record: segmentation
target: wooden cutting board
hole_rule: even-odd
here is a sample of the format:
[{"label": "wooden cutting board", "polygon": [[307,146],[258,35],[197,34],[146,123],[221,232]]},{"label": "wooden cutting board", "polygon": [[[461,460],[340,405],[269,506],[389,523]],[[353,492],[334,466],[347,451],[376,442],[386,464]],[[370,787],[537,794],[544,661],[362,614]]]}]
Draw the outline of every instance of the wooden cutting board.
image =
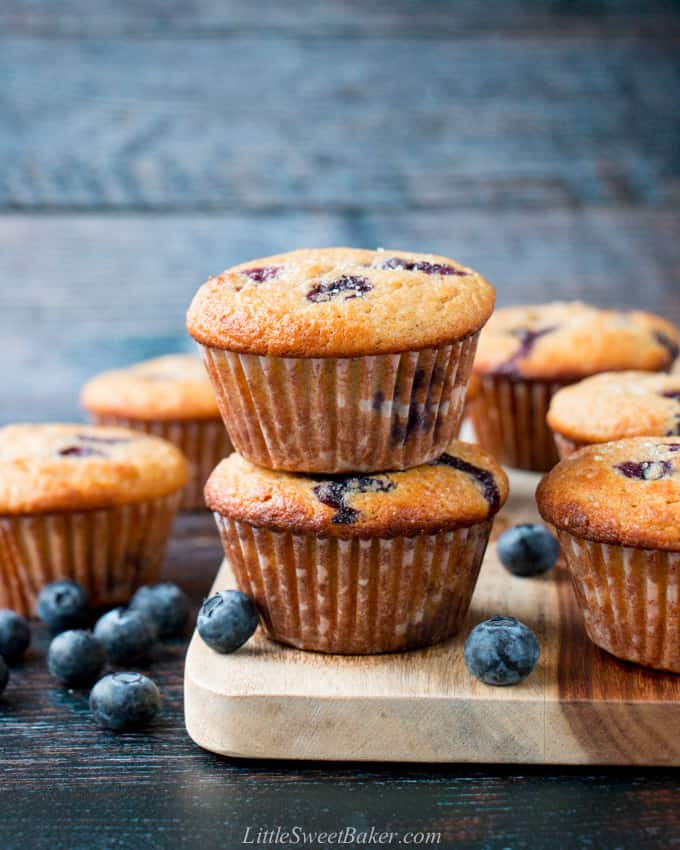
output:
[{"label": "wooden cutting board", "polygon": [[[551,574],[535,579],[519,579],[508,574],[498,562],[493,542],[488,550],[465,628],[457,637],[430,649],[384,656],[344,657],[306,653],[275,644],[258,634],[244,647],[228,657],[212,652],[195,633],[187,655],[185,677],[185,711],[188,733],[199,746],[229,756],[260,758],[421,762],[503,762],[508,763],[680,765],[680,676],[658,673],[620,661],[591,645],[585,634],[565,568],[560,564]],[[496,613],[515,615],[535,630],[541,645],[541,659],[531,676],[518,686],[503,688],[485,686],[469,674],[462,659],[465,636],[476,623]],[[524,473],[512,473],[510,501],[496,521],[493,538],[510,525],[538,519],[533,498],[537,477]],[[228,565],[222,564],[212,589],[225,589],[235,585]]]}]

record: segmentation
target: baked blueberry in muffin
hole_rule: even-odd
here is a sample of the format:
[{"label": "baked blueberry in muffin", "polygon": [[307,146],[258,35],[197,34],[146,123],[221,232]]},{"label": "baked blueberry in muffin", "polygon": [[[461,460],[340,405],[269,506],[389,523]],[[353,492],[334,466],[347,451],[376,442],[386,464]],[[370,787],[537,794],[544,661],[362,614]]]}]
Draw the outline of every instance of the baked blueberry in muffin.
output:
[{"label": "baked blueberry in muffin", "polygon": [[670,369],[679,338],[677,330],[664,319],[645,312],[604,310],[578,302],[556,303],[499,309],[492,317],[482,333],[474,365],[474,375],[478,381],[471,413],[478,441],[503,463],[513,467],[537,471],[549,470],[559,458],[552,432],[545,421],[552,397],[565,386],[602,372],[632,370],[659,373]]}]

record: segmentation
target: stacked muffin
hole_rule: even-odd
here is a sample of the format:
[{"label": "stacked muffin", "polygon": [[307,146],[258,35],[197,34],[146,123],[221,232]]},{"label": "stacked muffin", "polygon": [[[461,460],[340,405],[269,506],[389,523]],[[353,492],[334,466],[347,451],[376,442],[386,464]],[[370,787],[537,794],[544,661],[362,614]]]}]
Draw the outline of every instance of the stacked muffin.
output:
[{"label": "stacked muffin", "polygon": [[336,248],[293,252],[239,265],[208,281],[195,296],[188,315],[188,331],[200,343],[224,422],[237,453],[219,464],[206,485],[206,502],[213,511],[240,589],[256,599],[269,637],[306,649],[340,653],[372,653],[408,649],[437,642],[456,632],[466,614],[494,517],[507,497],[507,478],[485,451],[453,440],[460,423],[479,332],[493,310],[494,291],[478,274],[448,259],[431,255]]}]

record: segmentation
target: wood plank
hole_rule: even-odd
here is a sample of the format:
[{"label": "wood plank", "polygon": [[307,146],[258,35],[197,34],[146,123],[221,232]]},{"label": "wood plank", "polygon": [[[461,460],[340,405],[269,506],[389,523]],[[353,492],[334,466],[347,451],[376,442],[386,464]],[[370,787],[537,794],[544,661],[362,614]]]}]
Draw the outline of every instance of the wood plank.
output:
[{"label": "wood plank", "polygon": [[[677,771],[671,769],[609,768],[568,769],[509,765],[404,765],[301,763],[225,759],[196,748],[184,730],[182,688],[184,644],[176,641],[159,649],[147,671],[159,684],[163,699],[161,714],[147,732],[112,735],[99,730],[89,718],[86,692],[59,689],[46,670],[47,631],[33,624],[34,641],[23,663],[12,668],[12,680],[0,703],[1,808],[3,813],[3,850],[71,850],[95,845],[131,847],[163,846],[202,850],[213,845],[218,834],[224,847],[239,847],[247,826],[280,823],[284,811],[288,820],[316,830],[372,824],[394,830],[423,829],[442,831],[441,847],[504,849],[547,846],[583,850],[596,834],[603,846],[635,850],[672,846],[680,827],[677,797],[680,787]],[[163,575],[183,585],[197,605],[208,591],[222,552],[211,516],[180,516]]]},{"label": "wood plank", "polygon": [[233,214],[214,216],[0,216],[0,337],[3,343],[3,393],[0,405],[0,423],[19,420],[73,419],[76,415],[79,385],[91,374],[145,357],[193,346],[184,329],[184,313],[196,288],[209,275],[239,261],[291,248],[340,244],[398,247],[449,254],[481,270],[497,288],[499,305],[557,298],[584,298],[606,306],[654,309],[680,324],[678,213],[591,210],[541,212],[425,211],[348,216],[329,214]]},{"label": "wood plank", "polygon": [[[185,667],[185,712],[188,732],[201,747],[229,756],[334,760],[567,764],[635,764],[680,765],[680,676],[665,674],[621,662],[596,648],[586,637],[564,567],[541,578],[530,580],[511,577],[500,564],[493,545],[487,553],[466,623],[456,637],[428,650],[382,656],[342,657],[302,652],[270,642],[261,635],[232,655],[217,655],[195,634],[190,646]],[[463,643],[473,625],[496,614],[516,616],[535,631],[543,651],[531,677],[511,688],[485,687],[468,672],[463,661]],[[538,521],[533,495],[539,477],[533,474],[511,473],[511,496],[495,525],[495,533],[520,522]],[[235,586],[226,561],[214,582],[213,590]]]},{"label": "wood plank", "polygon": [[442,39],[300,39],[262,35],[217,40],[168,38],[159,40],[2,38],[0,53],[0,208],[220,209],[329,208],[344,210],[420,207],[492,208],[579,205],[586,203],[666,205],[678,203],[678,123],[674,119],[680,73],[671,44],[660,41],[613,40],[507,39],[472,38],[453,42]]},{"label": "wood plank", "polygon": [[47,0],[4,0],[0,10],[0,31],[51,36],[118,34],[150,37],[169,33],[196,34],[211,38],[242,31],[293,33],[309,36],[335,34],[350,36],[372,34],[457,36],[488,31],[504,33],[550,33],[568,37],[593,32],[609,37],[626,31],[640,36],[654,34],[668,36],[678,24],[671,5],[663,0],[648,0],[644,4],[631,0],[583,0],[576,4],[555,3],[550,0],[494,0],[484,3],[473,0],[458,0],[454,5],[432,0],[421,0],[416,4],[403,0],[375,0],[369,4],[355,0],[327,0],[323,3],[310,3],[306,0],[289,0],[285,3],[263,0],[255,4],[242,0],[194,0],[190,2],[137,2],[70,0],[56,4]]}]

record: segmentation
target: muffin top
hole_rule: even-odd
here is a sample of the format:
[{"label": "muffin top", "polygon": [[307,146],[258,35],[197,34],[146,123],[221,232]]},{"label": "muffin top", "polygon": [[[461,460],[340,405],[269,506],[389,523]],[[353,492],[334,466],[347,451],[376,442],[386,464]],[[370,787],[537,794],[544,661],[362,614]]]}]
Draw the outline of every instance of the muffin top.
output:
[{"label": "muffin top", "polygon": [[172,354],[145,361],[123,369],[107,371],[99,374],[85,384],[81,393],[81,403],[89,412],[128,417],[134,419],[181,420],[190,419],[219,419],[219,414],[214,393],[205,369],[199,358],[188,354]]},{"label": "muffin top", "polygon": [[188,480],[188,465],[181,452],[167,441],[128,429],[74,424],[18,424],[0,428],[0,515],[84,510],[109,507],[161,497],[181,489]]},{"label": "muffin top", "polygon": [[667,436],[680,435],[680,374],[640,372],[614,372],[600,374],[564,388],[553,397],[547,417],[548,424],[557,432],[575,441],[587,443],[607,442],[628,437],[651,435]]},{"label": "muffin top", "polygon": [[253,354],[298,357],[342,357],[418,350],[450,343],[478,331],[490,316],[494,303],[494,290],[479,274],[445,257],[397,251],[330,248],[297,251],[251,261],[234,267],[207,281],[196,294],[188,313],[187,328],[198,342],[212,347]]},{"label": "muffin top", "polygon": [[447,530],[469,526],[492,517],[504,505],[508,492],[508,478],[492,457],[478,447],[455,440],[447,452],[431,463],[404,471],[343,476],[315,476],[275,471],[255,466],[236,453],[220,463],[211,476],[205,488],[206,503],[212,510],[235,519],[271,529],[346,538],[355,537],[389,537]]},{"label": "muffin top", "polygon": [[660,371],[669,369],[678,352],[680,337],[674,326],[658,316],[640,311],[618,311],[601,309],[579,302],[555,302],[550,304],[504,308],[496,311],[481,335],[474,367],[475,372],[481,375],[504,375],[512,378],[546,380],[576,380],[599,372],[629,370]]},{"label": "muffin top", "polygon": [[546,521],[577,536],[596,541],[640,548],[680,551],[680,437],[637,437],[604,444],[587,446],[560,463],[541,481],[537,493],[538,510]]}]

